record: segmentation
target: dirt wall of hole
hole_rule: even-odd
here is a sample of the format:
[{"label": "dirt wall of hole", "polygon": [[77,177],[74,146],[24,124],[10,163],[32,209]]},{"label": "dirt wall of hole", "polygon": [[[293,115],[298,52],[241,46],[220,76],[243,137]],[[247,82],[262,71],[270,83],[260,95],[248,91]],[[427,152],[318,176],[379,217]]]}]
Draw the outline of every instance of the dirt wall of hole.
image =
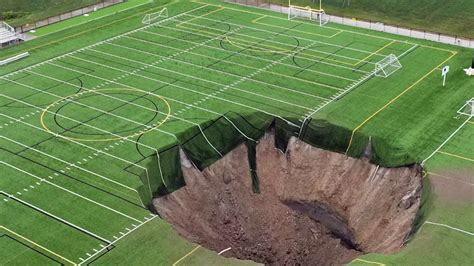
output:
[{"label": "dirt wall of hole", "polygon": [[366,252],[392,253],[400,249],[409,233],[420,205],[422,186],[421,167],[415,165],[406,167],[390,168],[378,167],[363,159],[357,159],[313,147],[295,138],[291,139],[286,154],[274,148],[274,135],[270,131],[257,144],[257,168],[261,194],[253,193],[246,146],[241,145],[201,172],[182,153],[181,158],[186,186],[171,194],[154,200],[154,205],[159,214],[186,238],[218,252],[231,247],[224,255],[275,265],[327,265],[346,263]]}]

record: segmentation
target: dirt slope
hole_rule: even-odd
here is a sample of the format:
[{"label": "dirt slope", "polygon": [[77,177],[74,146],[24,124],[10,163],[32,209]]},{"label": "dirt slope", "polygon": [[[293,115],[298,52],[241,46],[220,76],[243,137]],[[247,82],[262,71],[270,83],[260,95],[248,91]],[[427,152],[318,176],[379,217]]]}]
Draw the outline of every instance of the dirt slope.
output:
[{"label": "dirt slope", "polygon": [[365,252],[393,252],[399,249],[410,230],[420,203],[421,189],[421,169],[417,166],[386,169],[372,165],[366,161],[315,148],[296,139],[291,139],[286,155],[275,148],[273,134],[267,134],[257,145],[257,172],[260,178],[260,195],[252,192],[246,145],[241,145],[202,172],[197,169],[182,154],[182,164],[187,186],[169,195],[153,200],[157,210],[181,235],[216,252],[231,247],[224,255],[275,265],[328,265],[345,263]]}]

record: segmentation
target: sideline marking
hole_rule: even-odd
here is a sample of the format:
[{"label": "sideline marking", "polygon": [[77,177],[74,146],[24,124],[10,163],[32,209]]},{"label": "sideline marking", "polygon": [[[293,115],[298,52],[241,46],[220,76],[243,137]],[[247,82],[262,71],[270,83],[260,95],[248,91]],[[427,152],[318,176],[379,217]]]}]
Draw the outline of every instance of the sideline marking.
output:
[{"label": "sideline marking", "polygon": [[368,122],[378,114],[384,110],[385,109],[402,96],[413,88],[429,76],[434,72],[442,65],[448,61],[456,55],[457,55],[457,52],[453,52],[449,57],[422,77],[415,82],[403,91],[398,95],[392,99],[378,110],[371,115],[355,128],[352,131],[351,137],[347,148],[345,154],[347,155],[348,152],[351,146],[355,132],[365,125]]},{"label": "sideline marking", "polygon": [[357,258],[358,259],[353,260],[353,262],[355,261],[359,261],[364,262],[370,264],[374,264],[382,266],[386,266],[385,264],[373,261],[366,260]]},{"label": "sideline marking", "polygon": [[[61,42],[68,39],[99,29],[109,26],[118,22],[120,22],[143,14],[148,13],[153,10],[159,9],[163,7],[178,3],[178,2],[173,1],[173,2],[154,8],[123,18],[106,24],[101,25],[97,27],[93,27],[87,30],[79,32],[75,34],[59,39],[36,46],[33,47],[23,51],[28,52],[30,52],[37,49],[56,43]],[[1,58],[0,59],[4,59],[10,56],[6,56]],[[44,36],[42,36],[37,37],[40,38]],[[58,32],[62,31],[61,29],[60,31],[56,31]],[[95,20],[90,21],[91,22]],[[199,3],[202,4],[204,3]]]},{"label": "sideline marking", "polygon": [[437,153],[443,154],[449,156],[465,160],[469,161],[474,162],[474,159],[468,158],[469,157],[465,157],[458,155],[442,151],[437,151]]},{"label": "sideline marking", "polygon": [[189,20],[184,21],[177,24],[176,23],[176,27],[183,27],[180,25],[185,24],[186,24],[190,22],[191,21],[204,17],[209,15],[220,11],[224,9],[224,7],[220,7],[220,8],[211,11],[199,16],[197,16]]},{"label": "sideline marking", "polygon": [[[89,142],[99,142],[112,141],[127,138],[131,138],[143,134],[147,133],[159,127],[165,123],[169,118],[171,114],[171,107],[167,100],[163,97],[159,95],[154,94],[152,95],[164,102],[167,108],[166,114],[165,118],[158,123],[154,126],[150,128],[144,126],[145,130],[141,130],[130,135],[118,137],[99,139],[76,138],[64,136],[65,138],[78,141]],[[46,113],[53,112],[48,109],[54,106],[65,101],[69,103],[71,98],[77,97],[79,94],[73,94],[59,99],[55,101],[46,107],[43,111],[40,117],[40,122],[42,127],[49,133],[53,135],[58,135],[47,127],[44,120]],[[89,90],[84,92],[80,95],[88,93],[94,93],[98,91],[132,91],[144,93],[150,96],[149,92],[142,90],[138,89],[124,88],[112,88],[110,89],[103,89]]]},{"label": "sideline marking", "polygon": [[57,257],[73,265],[77,265],[77,264],[70,260],[54,252],[27,238],[7,228],[3,226],[0,226],[0,231],[3,230],[15,236],[20,238],[25,241],[36,246],[45,251],[48,253],[52,254]]},{"label": "sideline marking", "polygon": [[[326,28],[337,30],[344,32],[366,36],[379,39],[388,40],[393,40],[401,42],[405,42],[411,44],[416,44],[421,47],[447,52],[453,53],[457,51],[427,45],[419,44],[411,42],[404,40],[400,40],[374,35],[369,34],[351,30],[340,29],[336,27],[324,26]],[[224,8],[237,11],[251,14],[262,15],[262,13],[255,12],[237,8],[229,7],[227,6]],[[260,11],[270,11],[274,13],[283,14],[277,11],[266,9],[262,9],[258,7],[251,6],[239,4],[237,4],[245,8],[250,9],[254,8]],[[267,15],[267,16],[278,19],[288,21],[287,19],[279,16]],[[414,39],[414,37],[405,36],[401,35],[396,35],[403,38],[408,39]],[[206,4],[198,0],[191,0],[191,2],[199,3]],[[305,21],[301,21],[301,23],[311,25],[315,25]],[[349,27],[353,27],[355,26],[350,26],[334,23],[342,26]],[[366,30],[366,29],[355,27],[356,29]],[[217,6],[219,5],[211,4],[207,4],[213,6]],[[382,32],[385,34],[389,34],[391,33]],[[426,40],[421,40],[422,41],[428,41]],[[370,30],[373,31],[375,30]]]},{"label": "sideline marking", "polygon": [[189,256],[194,252],[202,246],[199,245],[197,246],[192,250],[188,253],[172,264],[172,266],[176,266],[179,262],[183,260],[187,257]]},{"label": "sideline marking", "polygon": [[[338,35],[344,31],[340,30],[337,30],[337,32],[333,34],[328,36],[328,35],[321,34],[310,32],[294,29],[287,28],[282,26],[279,26],[267,23],[262,22],[258,22],[261,20],[265,18],[265,17],[269,17],[274,18],[273,16],[263,15],[262,16],[258,18],[251,21],[252,23],[267,26],[283,29],[296,32],[304,33],[304,34],[317,36],[319,37],[332,38]],[[307,23],[302,23],[305,25],[307,25]]]},{"label": "sideline marking", "polygon": [[[361,63],[366,61],[368,59],[372,57],[372,56],[377,54],[389,46],[395,43],[397,41],[393,40],[377,50],[373,52],[369,55],[363,59],[362,59],[358,62],[355,64],[357,65]],[[368,60],[367,62],[369,62]]]},{"label": "sideline marking", "polygon": [[443,227],[456,231],[472,236],[474,236],[474,233],[467,231],[454,227],[450,226],[445,224],[439,223],[428,221],[427,221],[423,224],[427,224],[439,226]]}]

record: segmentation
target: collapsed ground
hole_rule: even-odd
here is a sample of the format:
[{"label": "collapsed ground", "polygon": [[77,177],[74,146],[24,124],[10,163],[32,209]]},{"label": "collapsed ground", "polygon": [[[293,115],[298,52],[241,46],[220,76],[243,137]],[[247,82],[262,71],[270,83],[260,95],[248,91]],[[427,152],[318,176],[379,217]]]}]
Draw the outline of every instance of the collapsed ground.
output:
[{"label": "collapsed ground", "polygon": [[357,159],[313,147],[295,138],[291,139],[286,154],[275,148],[273,134],[267,134],[257,144],[257,170],[260,193],[253,193],[246,145],[242,144],[215,163],[201,172],[181,153],[181,162],[187,186],[169,195],[154,200],[154,204],[160,215],[174,226],[177,231],[187,238],[217,252],[230,248],[223,255],[252,260],[260,263],[282,265],[337,264],[346,263],[366,252],[391,253],[400,249],[410,232],[419,208],[422,188],[421,167],[416,165],[396,168],[385,168],[370,164],[367,159]]}]

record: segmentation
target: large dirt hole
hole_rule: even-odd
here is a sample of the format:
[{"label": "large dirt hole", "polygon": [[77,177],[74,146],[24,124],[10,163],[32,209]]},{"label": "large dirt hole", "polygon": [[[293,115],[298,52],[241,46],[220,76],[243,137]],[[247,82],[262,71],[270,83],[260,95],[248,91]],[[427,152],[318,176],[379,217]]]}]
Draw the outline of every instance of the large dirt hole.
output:
[{"label": "large dirt hole", "polygon": [[154,200],[154,206],[161,216],[173,225],[180,234],[192,241],[217,252],[231,248],[222,255],[273,265],[329,265],[346,263],[366,252],[392,253],[400,249],[409,233],[420,205],[420,199],[422,187],[421,167],[414,165],[409,167],[391,168],[378,167],[363,159],[357,159],[313,147],[292,137],[285,154],[274,148],[274,136],[269,132],[257,144],[257,171],[260,183],[261,194],[253,193],[246,146],[241,145],[202,172],[197,169],[182,155],[182,167],[187,185],[174,193]]}]

